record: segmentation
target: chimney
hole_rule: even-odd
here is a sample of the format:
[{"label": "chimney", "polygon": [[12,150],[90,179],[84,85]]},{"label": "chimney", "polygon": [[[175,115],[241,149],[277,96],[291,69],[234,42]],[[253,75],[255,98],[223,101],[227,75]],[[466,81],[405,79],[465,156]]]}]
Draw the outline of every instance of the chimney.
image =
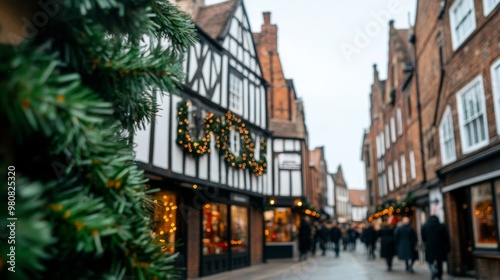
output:
[{"label": "chimney", "polygon": [[264,21],[264,25],[270,25],[271,19],[271,12],[263,12]]},{"label": "chimney", "polygon": [[373,64],[374,74],[374,82],[380,81],[379,80],[379,73],[377,69],[377,65],[375,64]]},{"label": "chimney", "polygon": [[391,30],[394,29],[394,20],[391,19],[389,22],[389,26]]},{"label": "chimney", "polygon": [[199,9],[205,6],[205,1],[203,0],[168,0],[171,2],[178,5],[181,11],[182,11],[190,15],[194,19],[198,13]]}]

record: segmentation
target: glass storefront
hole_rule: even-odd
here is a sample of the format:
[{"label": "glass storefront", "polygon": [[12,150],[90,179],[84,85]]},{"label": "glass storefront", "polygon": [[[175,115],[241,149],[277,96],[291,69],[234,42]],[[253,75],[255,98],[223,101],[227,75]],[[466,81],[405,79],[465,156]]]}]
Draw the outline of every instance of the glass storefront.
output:
[{"label": "glass storefront", "polygon": [[228,216],[227,209],[227,205],[223,204],[213,203],[211,204],[205,204],[203,211],[203,219],[202,223],[203,237],[202,241],[203,247],[202,251],[204,255],[209,255],[226,253],[228,249],[227,232],[227,222]]},{"label": "glass storefront", "polygon": [[231,248],[232,252],[246,252],[248,249],[248,209],[245,207],[236,206],[232,205],[231,208]]},{"label": "glass storefront", "polygon": [[291,208],[277,208],[265,211],[264,215],[266,227],[265,232],[266,242],[290,242],[294,241],[298,226],[298,219],[294,218]]},{"label": "glass storefront", "polygon": [[154,228],[153,235],[157,241],[166,244],[161,248],[165,251],[172,253],[175,251],[175,244],[177,227],[176,223],[177,211],[177,201],[175,193],[163,191],[160,191],[155,194],[154,201],[155,209],[153,218],[154,224]]},{"label": "glass storefront", "polygon": [[473,227],[475,246],[478,248],[497,248],[498,244],[498,239],[495,221],[495,216],[493,198],[490,182],[483,184],[471,187],[471,197],[472,207]]}]

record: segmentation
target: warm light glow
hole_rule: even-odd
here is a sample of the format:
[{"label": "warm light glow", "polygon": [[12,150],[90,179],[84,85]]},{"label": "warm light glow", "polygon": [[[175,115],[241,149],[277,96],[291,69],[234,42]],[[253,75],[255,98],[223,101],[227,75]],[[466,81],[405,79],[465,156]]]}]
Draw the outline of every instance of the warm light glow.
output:
[{"label": "warm light glow", "polygon": [[198,187],[195,183],[193,186],[193,189],[197,189]]},{"label": "warm light glow", "polygon": [[269,235],[269,230],[267,229],[266,228],[265,233],[266,236]]},{"label": "warm light glow", "polygon": [[303,204],[300,200],[297,204],[300,208]]},{"label": "warm light glow", "polygon": [[275,200],[273,199],[271,199],[270,202],[271,205],[274,205],[275,204]]}]

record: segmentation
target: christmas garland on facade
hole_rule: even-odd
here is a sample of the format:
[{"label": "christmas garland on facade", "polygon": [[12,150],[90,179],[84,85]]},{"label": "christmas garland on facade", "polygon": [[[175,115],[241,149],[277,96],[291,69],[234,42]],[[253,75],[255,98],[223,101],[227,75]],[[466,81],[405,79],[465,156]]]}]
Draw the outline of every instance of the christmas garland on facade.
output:
[{"label": "christmas garland on facade", "polygon": [[[195,157],[198,157],[211,152],[210,145],[212,136],[215,135],[216,145],[220,155],[224,157],[227,164],[240,169],[245,169],[250,168],[256,176],[260,176],[267,172],[267,165],[266,154],[267,152],[266,139],[262,138],[260,142],[259,160],[255,158],[256,146],[249,130],[245,122],[230,111],[225,114],[225,118],[223,123],[222,117],[211,113],[208,114],[203,121],[202,127],[204,128],[204,136],[200,138],[196,138],[192,136],[189,130],[188,110],[190,105],[190,102],[180,102],[178,105],[178,113],[177,144],[184,149],[185,152]],[[230,137],[230,131],[234,129],[239,133],[242,145],[239,154],[235,155],[231,150]]]}]

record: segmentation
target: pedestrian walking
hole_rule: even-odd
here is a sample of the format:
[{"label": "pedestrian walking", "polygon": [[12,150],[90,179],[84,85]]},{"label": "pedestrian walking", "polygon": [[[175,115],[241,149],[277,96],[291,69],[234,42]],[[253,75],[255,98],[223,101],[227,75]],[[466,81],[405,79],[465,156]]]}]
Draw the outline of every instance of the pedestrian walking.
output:
[{"label": "pedestrian walking", "polygon": [[428,220],[421,228],[421,233],[422,239],[425,244],[425,258],[429,265],[431,271],[432,279],[434,280],[436,279],[441,280],[443,272],[443,262],[447,260],[447,255],[450,250],[450,241],[449,234],[445,226],[439,222],[439,218],[433,215]]},{"label": "pedestrian walking", "polygon": [[315,221],[312,226],[311,239],[311,252],[313,257],[315,256],[317,248],[318,238],[319,223],[316,221]]},{"label": "pedestrian walking", "polygon": [[340,230],[336,221],[334,221],[331,229],[330,230],[330,241],[333,243],[334,247],[335,257],[339,257],[340,246],[340,242],[342,235],[341,230]]},{"label": "pedestrian walking", "polygon": [[371,223],[366,230],[365,235],[365,241],[367,242],[368,246],[368,259],[375,259],[375,254],[377,237],[377,233],[375,229],[373,224]]},{"label": "pedestrian walking", "polygon": [[344,224],[343,224],[340,229],[341,231],[342,241],[343,247],[343,251],[346,251],[347,249],[348,237],[347,226]]},{"label": "pedestrian walking", "polygon": [[348,230],[348,246],[350,250],[351,251],[355,251],[356,247],[356,244],[358,236],[358,232],[357,232],[354,224],[350,226],[350,227]]},{"label": "pedestrian walking", "polygon": [[299,261],[306,260],[308,251],[311,249],[311,227],[309,217],[305,216],[302,220],[300,225],[298,234],[299,250],[300,254]]},{"label": "pedestrian walking", "polygon": [[365,223],[364,227],[361,232],[360,237],[361,242],[364,244],[365,248],[365,254],[368,254],[369,250],[368,243],[366,239],[366,235],[368,227],[368,224]]},{"label": "pedestrian walking", "polygon": [[329,231],[327,227],[326,226],[326,222],[322,222],[318,227],[316,233],[316,240],[318,241],[320,248],[322,251],[322,256],[324,256],[326,255],[326,251],[329,233]]},{"label": "pedestrian walking", "polygon": [[402,225],[395,230],[395,234],[396,252],[399,259],[405,261],[406,271],[410,273],[414,273],[413,266],[414,260],[418,259],[418,254],[416,248],[417,240],[417,236],[414,229],[410,224],[410,218],[405,216],[402,220]]},{"label": "pedestrian walking", "polygon": [[380,257],[386,259],[387,271],[392,271],[392,262],[396,252],[396,247],[394,239],[394,227],[388,221],[384,221],[381,228],[378,232],[378,237],[380,238],[381,246],[380,253]]}]

